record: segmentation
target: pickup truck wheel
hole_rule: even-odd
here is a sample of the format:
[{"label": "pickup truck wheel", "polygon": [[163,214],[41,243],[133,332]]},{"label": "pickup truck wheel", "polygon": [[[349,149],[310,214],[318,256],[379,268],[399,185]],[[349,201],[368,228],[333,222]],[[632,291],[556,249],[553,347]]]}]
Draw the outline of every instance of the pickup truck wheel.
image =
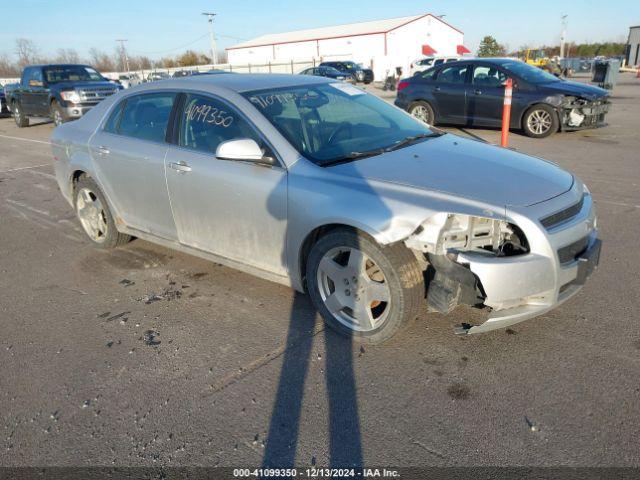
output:
[{"label": "pickup truck wheel", "polygon": [[407,110],[409,114],[421,121],[430,125],[434,125],[435,119],[435,114],[432,106],[428,102],[420,100],[410,104]]},{"label": "pickup truck wheel", "polygon": [[129,235],[123,234],[117,231],[114,220],[108,206],[106,199],[94,181],[88,177],[81,177],[76,184],[74,192],[74,202],[76,213],[85,232],[95,245],[101,248],[112,248],[129,242],[131,238]]},{"label": "pickup truck wheel", "polygon": [[383,247],[366,235],[348,230],[336,230],[321,238],[312,248],[307,261],[307,279],[309,293],[314,304],[329,327],[360,342],[376,344],[386,341],[408,324],[416,317],[424,300],[424,283],[422,271],[414,255],[402,243]]},{"label": "pickup truck wheel", "polygon": [[51,104],[50,110],[50,115],[56,127],[64,123],[68,120],[62,109],[58,103],[55,99]]},{"label": "pickup truck wheel", "polygon": [[29,127],[29,119],[23,115],[21,105],[17,102],[12,103],[12,110],[13,116],[17,126],[20,128]]},{"label": "pickup truck wheel", "polygon": [[523,120],[523,129],[526,135],[533,138],[545,138],[555,133],[559,127],[559,121],[558,116],[553,108],[547,105],[541,104],[532,106],[525,114]]}]

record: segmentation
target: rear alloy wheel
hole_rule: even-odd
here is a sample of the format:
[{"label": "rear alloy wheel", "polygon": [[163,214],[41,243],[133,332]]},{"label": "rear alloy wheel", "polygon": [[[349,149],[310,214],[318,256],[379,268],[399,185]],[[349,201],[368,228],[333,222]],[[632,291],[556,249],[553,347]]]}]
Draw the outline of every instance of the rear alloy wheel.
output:
[{"label": "rear alloy wheel", "polygon": [[83,177],[78,180],[75,190],[75,202],[76,213],[85,232],[90,239],[98,246],[102,248],[109,248],[124,244],[130,241],[130,236],[118,232],[104,196],[93,180],[87,177]]},{"label": "rear alloy wheel", "polygon": [[307,277],[309,293],[315,305],[328,325],[335,330],[360,342],[380,343],[388,339],[417,316],[424,297],[424,284],[421,270],[415,257],[404,245],[381,246],[365,235],[345,230],[338,230],[325,235],[313,246],[308,259]]},{"label": "rear alloy wheel", "polygon": [[12,111],[14,119],[16,124],[19,128],[28,127],[29,125],[29,118],[25,117],[22,111],[21,106],[19,103],[16,102],[12,104]]},{"label": "rear alloy wheel", "polygon": [[429,125],[434,125],[435,117],[434,111],[430,104],[424,101],[418,101],[411,104],[408,109],[408,113],[414,117]]},{"label": "rear alloy wheel", "polygon": [[559,124],[557,115],[553,108],[546,105],[537,105],[530,108],[526,113],[523,120],[523,128],[526,135],[533,138],[544,138],[550,136],[558,130]]}]

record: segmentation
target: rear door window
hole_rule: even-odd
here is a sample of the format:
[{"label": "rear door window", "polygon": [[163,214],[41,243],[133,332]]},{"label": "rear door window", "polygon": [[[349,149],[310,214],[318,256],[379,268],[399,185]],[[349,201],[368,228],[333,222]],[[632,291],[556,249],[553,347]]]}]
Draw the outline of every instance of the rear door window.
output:
[{"label": "rear door window", "polygon": [[464,84],[466,81],[467,72],[469,68],[469,65],[453,65],[442,68],[437,75],[437,83],[458,84]]},{"label": "rear door window", "polygon": [[126,99],[118,124],[114,126],[114,133],[149,141],[158,142],[165,142],[166,130],[170,115],[176,95],[175,93],[154,93],[134,96]]}]

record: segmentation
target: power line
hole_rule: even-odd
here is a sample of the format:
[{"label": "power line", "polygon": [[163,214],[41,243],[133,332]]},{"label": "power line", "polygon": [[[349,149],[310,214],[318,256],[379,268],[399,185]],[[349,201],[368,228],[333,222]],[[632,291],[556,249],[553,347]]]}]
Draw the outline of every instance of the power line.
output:
[{"label": "power line", "polygon": [[165,50],[159,51],[136,51],[135,54],[150,55],[168,53],[172,51],[179,50],[187,47],[190,46],[208,36],[208,33],[207,33],[186,44],[180,46]]}]

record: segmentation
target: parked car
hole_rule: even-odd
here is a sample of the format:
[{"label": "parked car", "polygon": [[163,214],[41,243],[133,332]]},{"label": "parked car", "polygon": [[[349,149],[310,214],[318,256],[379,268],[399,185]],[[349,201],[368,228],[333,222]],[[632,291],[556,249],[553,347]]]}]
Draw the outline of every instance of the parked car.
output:
[{"label": "parked car", "polygon": [[143,82],[142,81],[139,76],[140,75],[134,74],[122,74],[118,76],[118,81],[122,86],[125,89],[138,85]]},{"label": "parked car", "polygon": [[432,67],[440,65],[446,63],[457,61],[462,57],[458,56],[426,56],[415,60],[411,63],[410,68],[409,75],[412,76],[418,73],[426,70]]},{"label": "parked car", "polygon": [[11,91],[10,107],[15,121],[19,128],[28,126],[30,117],[50,117],[56,125],[79,118],[105,98],[117,92],[123,87],[108,80],[92,67],[86,65],[67,64],[29,65],[23,71],[19,87]]},{"label": "parked car", "polygon": [[198,70],[178,70],[173,73],[172,77],[175,78],[179,78],[196,74],[198,74]]},{"label": "parked car", "polygon": [[11,107],[13,99],[13,93],[20,87],[20,83],[11,83],[9,84],[5,84],[3,88],[3,92],[5,99],[5,105],[11,113]]},{"label": "parked car", "polygon": [[166,72],[152,72],[147,75],[146,82],[150,82],[168,79],[172,77]]},{"label": "parked car", "polygon": [[0,116],[7,116],[11,113],[8,107],[6,96],[4,89],[3,87],[1,90],[0,88]]},{"label": "parked car", "polygon": [[341,72],[336,69],[332,67],[327,67],[320,66],[308,68],[300,72],[299,74],[306,75],[312,75],[325,77],[350,83],[356,83],[355,77],[353,75]]},{"label": "parked car", "polygon": [[540,138],[546,137],[560,130],[565,131],[596,127],[603,123],[610,104],[608,91],[597,87],[561,79],[538,68],[517,60],[496,58],[467,60],[441,65],[399,82],[396,105],[429,124],[451,124],[468,126],[497,127],[501,126],[504,96],[504,85],[508,77],[513,80],[513,92],[510,129],[523,129],[529,137]]},{"label": "parked car", "polygon": [[388,339],[426,307],[448,314],[458,303],[487,308],[486,323],[460,326],[458,333],[476,333],[504,327],[545,313],[577,293],[598,263],[600,247],[592,198],[586,186],[576,177],[552,163],[510,150],[447,134],[430,127],[380,99],[346,83],[315,76],[250,74],[190,77],[137,87],[101,103],[84,119],[55,128],[51,139],[56,177],[63,196],[73,206],[88,238],[98,247],[106,248],[126,244],[133,236],[186,252],[306,291],[329,326],[357,340],[374,343]]},{"label": "parked car", "polygon": [[331,67],[345,74],[351,75],[355,78],[356,82],[362,82],[366,84],[373,82],[374,78],[373,70],[364,67],[352,61],[326,61],[328,62],[323,62],[318,66],[323,67]]}]

